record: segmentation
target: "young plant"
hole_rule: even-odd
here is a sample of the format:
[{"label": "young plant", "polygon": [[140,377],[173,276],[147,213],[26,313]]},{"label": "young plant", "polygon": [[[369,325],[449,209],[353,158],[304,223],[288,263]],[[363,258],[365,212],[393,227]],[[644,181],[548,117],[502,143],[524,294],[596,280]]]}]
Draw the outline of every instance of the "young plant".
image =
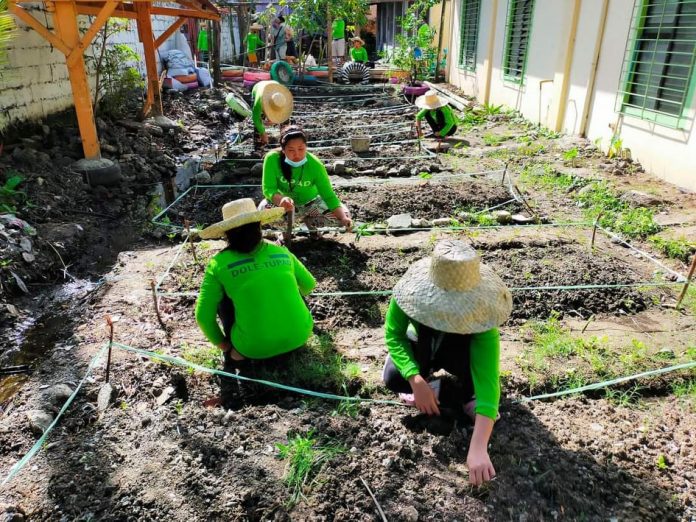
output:
[{"label": "young plant", "polygon": [[24,180],[24,178],[10,170],[10,174],[11,174],[0,188],[0,212],[15,213],[17,210],[17,206],[26,202],[26,193],[16,189]]},{"label": "young plant", "polygon": [[576,165],[576,160],[579,155],[579,151],[578,151],[577,147],[575,147],[569,150],[568,150],[563,153],[563,158],[565,162],[570,163],[570,164],[574,169]]},{"label": "young plant", "polygon": [[688,263],[692,255],[696,254],[696,242],[690,241],[684,237],[674,238],[665,238],[657,236],[653,236],[647,239],[655,248],[668,258],[677,259],[685,263]]}]

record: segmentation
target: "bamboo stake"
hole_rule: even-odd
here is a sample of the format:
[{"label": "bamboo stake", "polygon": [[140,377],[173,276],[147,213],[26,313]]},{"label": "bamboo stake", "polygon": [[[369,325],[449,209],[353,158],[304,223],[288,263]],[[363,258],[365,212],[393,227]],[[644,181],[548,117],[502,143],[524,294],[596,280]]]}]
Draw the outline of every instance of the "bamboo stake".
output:
[{"label": "bamboo stake", "polygon": [[114,333],[114,327],[113,322],[110,315],[106,315],[105,319],[109,330],[109,342],[107,359],[105,380],[108,385],[110,378],[110,368],[111,362],[112,348]]},{"label": "bamboo stake", "polygon": [[676,305],[676,309],[678,310],[687,292],[692,278],[696,269],[696,254],[694,254],[692,260],[687,278],[687,279],[677,301]]},{"label": "bamboo stake", "polygon": [[537,214],[532,208],[527,201],[524,195],[515,183],[512,184],[514,188],[520,196],[524,205],[526,208],[532,215],[536,222],[539,222],[540,220]]},{"label": "bamboo stake", "polygon": [[603,212],[600,212],[596,218],[594,223],[592,236],[591,239],[591,251],[593,251],[594,247],[597,229],[601,218],[603,216]]},{"label": "bamboo stake", "polygon": [[190,248],[194,261],[200,269],[201,265],[197,257],[197,255],[194,243],[190,239],[191,234],[190,231],[190,221],[187,219],[185,219],[184,222],[185,227],[189,241]]},{"label": "bamboo stake", "polygon": [[151,287],[154,305],[155,310],[158,321],[161,327],[164,331],[168,333],[168,329],[161,316],[159,308],[156,288],[155,281],[151,279]]},{"label": "bamboo stake", "polygon": [[289,249],[292,239],[292,235],[294,224],[294,210],[292,210],[286,214],[286,229],[284,233],[284,239],[285,247]]},{"label": "bamboo stake", "polygon": [[376,506],[379,513],[381,517],[383,522],[387,522],[388,519],[387,519],[385,514],[381,506],[377,500],[375,496],[366,482],[361,476],[360,478],[361,482],[362,482]]},{"label": "bamboo stake", "polygon": [[505,164],[501,179],[501,186],[504,186],[505,178],[507,174],[508,167],[510,162],[508,160]]}]

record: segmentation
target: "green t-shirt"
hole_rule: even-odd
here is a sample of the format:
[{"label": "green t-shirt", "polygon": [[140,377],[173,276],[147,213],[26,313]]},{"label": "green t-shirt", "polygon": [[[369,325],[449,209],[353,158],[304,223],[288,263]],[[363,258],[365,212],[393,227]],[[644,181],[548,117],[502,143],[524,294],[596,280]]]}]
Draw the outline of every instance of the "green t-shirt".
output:
[{"label": "green t-shirt", "polygon": [[254,53],[258,47],[263,46],[263,41],[257,33],[252,32],[247,35],[245,39],[247,46],[247,53]]},{"label": "green t-shirt", "polygon": [[307,162],[301,167],[293,167],[291,171],[291,183],[288,183],[281,170],[280,161],[280,151],[273,151],[265,155],[263,166],[262,183],[263,195],[270,202],[274,194],[278,193],[292,198],[296,206],[302,206],[320,196],[327,206],[332,212],[342,204],[332,188],[326,169],[319,159],[311,153],[307,152]]},{"label": "green t-shirt", "polygon": [[[499,369],[500,351],[500,338],[498,329],[494,328],[485,332],[471,335],[470,354],[470,364],[476,402],[476,413],[492,419],[496,418],[498,411],[500,396]],[[405,380],[420,373],[420,369],[414,355],[407,333],[410,324],[418,331],[420,324],[410,319],[392,297],[387,312],[385,322],[385,340],[391,359]]]},{"label": "green t-shirt", "polygon": [[363,47],[357,48],[353,47],[350,51],[350,54],[353,61],[358,62],[366,63],[368,60],[368,55],[367,50]]},{"label": "green t-shirt", "polygon": [[431,30],[428,24],[423,23],[418,30],[417,42],[419,47],[424,48],[428,47],[432,41],[432,37]]},{"label": "green t-shirt", "polygon": [[345,39],[345,21],[342,19],[335,19],[332,24],[332,37],[334,40],[339,39]]},{"label": "green t-shirt", "polygon": [[257,88],[260,82],[257,82],[252,89],[252,121],[256,130],[259,134],[263,134],[266,132],[263,123],[263,108],[262,101],[261,97],[257,97]]},{"label": "green t-shirt", "polygon": [[198,38],[197,47],[199,51],[209,51],[209,36],[208,31],[203,27],[198,34]]},{"label": "green t-shirt", "polygon": [[437,109],[429,109],[425,108],[419,111],[416,115],[416,121],[424,120],[429,112],[433,118],[437,119],[438,112],[442,113],[444,120],[444,126],[440,133],[440,137],[446,137],[451,128],[456,125],[456,120],[451,108],[447,104]]},{"label": "green t-shirt", "polygon": [[315,278],[287,248],[263,241],[253,252],[246,254],[226,249],[214,256],[208,263],[195,310],[196,320],[207,339],[217,345],[226,339],[216,320],[218,306],[225,294],[230,298],[234,306],[235,317],[231,332],[231,340],[234,347],[243,356],[253,359],[263,359],[286,353],[302,346],[312,334],[313,319],[302,297],[312,291],[316,284]]}]

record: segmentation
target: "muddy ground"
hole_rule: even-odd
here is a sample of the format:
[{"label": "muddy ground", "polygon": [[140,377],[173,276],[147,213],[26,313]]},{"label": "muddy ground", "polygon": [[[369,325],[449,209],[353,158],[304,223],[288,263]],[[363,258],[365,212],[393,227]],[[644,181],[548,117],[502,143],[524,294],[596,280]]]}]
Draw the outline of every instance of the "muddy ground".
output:
[{"label": "muddy ground", "polygon": [[[502,328],[503,402],[489,451],[499,477],[484,488],[467,485],[466,455],[472,427],[456,409],[446,409],[443,417],[427,419],[402,406],[367,404],[353,408],[242,384],[241,400],[233,411],[202,404],[218,393],[217,379],[115,349],[110,377],[119,394],[106,411],[97,410],[97,395],[106,375],[100,364],[37,456],[0,492],[1,516],[13,520],[93,520],[379,520],[378,511],[362,480],[370,487],[389,520],[692,520],[696,514],[696,410],[690,395],[677,394],[674,385],[693,382],[693,374],[671,375],[639,392],[638,402],[617,401],[602,392],[551,401],[517,402],[538,388],[517,358],[530,346],[522,329],[555,313],[577,335],[607,336],[618,354],[638,338],[654,352],[669,348],[680,362],[694,344],[694,318],[690,311],[675,312],[673,291],[647,288],[514,292],[514,317]],[[35,286],[24,300],[3,294],[3,304],[15,305],[23,318],[2,326],[7,348],[34,367],[34,373],[0,380],[0,468],[3,478],[39,437],[27,414],[38,411],[55,415],[64,399],[59,383],[74,389],[106,339],[105,314],[114,320],[117,342],[176,356],[210,352],[193,319],[194,297],[159,298],[164,330],[155,316],[150,284],[166,271],[179,248],[177,244],[163,245],[138,229],[127,233],[122,223],[144,224],[150,195],[126,185],[94,195],[73,179],[62,193],[47,171],[2,155],[3,167],[20,168],[32,181],[30,198],[43,203],[36,213],[21,215],[31,223],[88,223],[97,216],[67,217],[69,208],[116,216],[112,235],[103,235],[95,225],[81,242],[67,241],[64,261],[72,275],[86,280],[72,287]],[[635,283],[666,279],[669,273],[600,234],[594,252],[589,249],[590,230],[510,227],[495,231],[473,230],[460,235],[470,241],[511,287]],[[329,234],[315,243],[300,237],[291,247],[317,277],[319,291],[389,290],[413,261],[427,255],[441,233],[365,236]],[[145,183],[155,183],[190,151],[208,155],[215,143],[229,139],[231,123],[221,102],[224,91],[166,98],[167,110],[185,125],[181,133],[153,136],[139,125],[113,125],[113,157],[128,165],[147,167]],[[378,381],[385,353],[380,326],[387,298],[310,297],[318,340],[295,358],[299,361],[322,343],[354,366],[349,389],[365,397],[392,399]],[[427,220],[504,201],[506,189],[482,177],[444,186],[431,180],[416,187],[386,186],[338,191],[361,220],[377,221],[404,210]],[[277,445],[310,432],[319,444],[339,447],[295,503],[286,482],[287,462],[280,458]],[[168,215],[174,224],[185,218],[195,223],[218,218],[220,206],[232,197],[258,196],[255,187],[234,192],[199,188],[200,197],[183,199]],[[162,284],[161,292],[196,290],[202,273],[186,248]],[[474,145],[466,154],[437,159],[438,169],[453,172],[485,168],[488,145],[477,147],[478,129],[466,136]],[[533,205],[555,219],[582,217],[563,194],[552,195],[524,188]],[[44,271],[24,261],[22,277],[30,283],[60,283],[62,265],[47,246]],[[665,189],[665,217],[679,218],[687,228],[696,214],[695,198]],[[346,174],[378,177],[415,175],[396,160]],[[287,371],[276,380],[327,392],[346,393],[334,380],[308,385],[301,375]],[[221,168],[220,163],[209,170],[227,180],[254,181],[250,167]],[[523,134],[521,124],[496,117],[486,124],[502,133]],[[93,244],[108,246],[100,264],[83,255]],[[204,261],[221,243],[195,242],[197,254]],[[628,184],[663,187],[647,175],[636,171]],[[548,140],[546,158],[557,162],[557,140]],[[600,158],[585,167],[606,175]],[[685,272],[684,264],[660,258],[670,267]],[[155,157],[167,157],[170,163],[154,169]],[[508,158],[514,176],[520,158]],[[3,282],[15,280],[5,269]]]}]

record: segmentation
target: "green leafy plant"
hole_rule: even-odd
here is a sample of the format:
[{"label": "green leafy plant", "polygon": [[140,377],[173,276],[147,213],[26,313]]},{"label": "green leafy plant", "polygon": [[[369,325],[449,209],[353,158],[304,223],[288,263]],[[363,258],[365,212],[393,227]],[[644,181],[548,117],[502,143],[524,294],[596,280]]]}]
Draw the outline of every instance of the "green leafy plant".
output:
[{"label": "green leafy plant", "polygon": [[[222,356],[222,351],[214,345],[204,346],[191,346],[185,343],[182,347],[182,358],[187,361],[207,368],[214,369],[219,367]],[[194,369],[188,368],[189,372],[192,373]]]},{"label": "green leafy plant", "polygon": [[563,157],[564,161],[570,163],[572,167],[576,167],[576,159],[578,158],[579,154],[577,147],[568,150],[563,153]]},{"label": "green leafy plant", "polygon": [[692,255],[696,254],[696,242],[690,241],[684,237],[674,238],[666,238],[658,236],[653,236],[647,239],[656,249],[669,258],[680,260],[685,263],[688,263]]},{"label": "green leafy plant", "polygon": [[496,105],[492,104],[484,103],[482,107],[483,113],[488,116],[498,115],[503,113],[503,105]]},{"label": "green leafy plant", "polygon": [[622,153],[623,145],[623,141],[617,134],[611,137],[609,148],[607,152],[607,156],[611,159],[621,157]]},{"label": "green leafy plant", "polygon": [[482,138],[485,145],[490,146],[497,146],[504,141],[508,140],[508,136],[489,133],[488,134],[484,134]]},{"label": "green leafy plant", "polygon": [[17,190],[19,186],[24,180],[24,178],[10,170],[10,175],[0,188],[0,212],[15,213],[17,210],[17,206],[26,202],[26,195],[23,191]]},{"label": "green leafy plant", "polygon": [[422,179],[423,179],[427,180],[432,178],[433,177],[431,173],[426,172],[422,172],[417,175]]},{"label": "green leafy plant", "polygon": [[658,470],[667,470],[669,467],[666,458],[664,454],[659,454],[656,460],[656,466]]}]

